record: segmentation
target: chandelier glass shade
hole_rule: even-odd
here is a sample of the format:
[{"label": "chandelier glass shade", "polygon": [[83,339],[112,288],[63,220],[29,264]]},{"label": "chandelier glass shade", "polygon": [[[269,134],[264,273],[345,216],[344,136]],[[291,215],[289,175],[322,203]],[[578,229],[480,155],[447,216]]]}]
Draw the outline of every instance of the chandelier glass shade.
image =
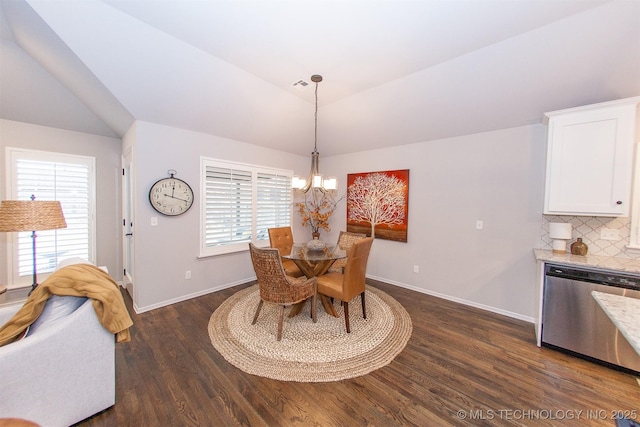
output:
[{"label": "chandelier glass shade", "polygon": [[316,189],[322,192],[324,192],[337,189],[337,180],[335,177],[331,177],[324,179],[319,170],[319,153],[317,150],[317,128],[318,106],[318,83],[322,81],[322,76],[318,75],[311,76],[311,81],[315,83],[315,117],[314,150],[311,154],[311,167],[309,176],[306,180],[297,176],[292,177],[292,188],[303,191],[305,193],[312,189]]}]

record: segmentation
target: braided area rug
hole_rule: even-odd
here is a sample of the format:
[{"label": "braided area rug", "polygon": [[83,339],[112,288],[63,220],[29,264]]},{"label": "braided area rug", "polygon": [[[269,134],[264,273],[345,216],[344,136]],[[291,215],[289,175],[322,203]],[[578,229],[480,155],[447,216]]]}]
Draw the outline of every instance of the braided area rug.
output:
[{"label": "braided area rug", "polygon": [[310,382],[331,382],[361,376],[387,365],[403,350],[412,333],[412,322],[407,312],[396,300],[380,290],[367,285],[366,296],[367,319],[363,319],[360,297],[354,298],[349,305],[351,333],[346,334],[343,308],[337,301],[333,303],[340,317],[336,318],[327,314],[318,297],[317,306],[317,323],[313,324],[310,314],[310,301],[306,302],[302,312],[293,318],[287,317],[290,309],[286,307],[282,341],[276,341],[278,308],[276,304],[264,303],[256,324],[251,325],[260,298],[257,284],[232,295],[217,308],[209,320],[208,330],[213,346],[229,362],[246,373],[283,381]]}]

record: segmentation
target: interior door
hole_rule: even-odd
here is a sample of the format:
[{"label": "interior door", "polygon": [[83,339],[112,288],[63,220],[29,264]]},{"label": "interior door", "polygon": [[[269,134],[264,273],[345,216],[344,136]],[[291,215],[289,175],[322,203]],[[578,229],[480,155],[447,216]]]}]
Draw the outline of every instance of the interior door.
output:
[{"label": "interior door", "polygon": [[128,150],[123,157],[122,162],[123,175],[122,182],[122,194],[123,218],[122,222],[123,228],[123,281],[124,285],[133,298],[132,286],[133,287],[135,273],[134,254],[134,232],[133,228],[134,222],[133,195],[133,186],[132,171],[133,165],[131,155],[131,150]]}]

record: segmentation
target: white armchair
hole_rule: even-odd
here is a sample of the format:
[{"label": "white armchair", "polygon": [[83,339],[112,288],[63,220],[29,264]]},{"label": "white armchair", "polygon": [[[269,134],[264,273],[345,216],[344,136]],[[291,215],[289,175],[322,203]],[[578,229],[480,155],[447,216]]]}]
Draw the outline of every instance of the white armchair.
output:
[{"label": "white armchair", "polygon": [[[103,327],[97,317],[91,300],[87,299],[74,311],[16,342],[0,347],[0,418],[19,418],[35,422],[43,426],[68,426],[93,415],[115,404],[115,336]],[[19,309],[20,305],[0,307],[0,326],[10,319]]]}]

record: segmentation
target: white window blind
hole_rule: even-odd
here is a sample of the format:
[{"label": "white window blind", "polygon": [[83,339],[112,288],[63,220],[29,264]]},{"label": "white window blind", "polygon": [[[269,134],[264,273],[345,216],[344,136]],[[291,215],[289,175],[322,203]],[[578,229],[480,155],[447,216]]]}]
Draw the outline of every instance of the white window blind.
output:
[{"label": "white window blind", "polygon": [[291,171],[277,170],[251,165],[221,161],[213,159],[201,158],[202,186],[201,256],[212,255],[247,250],[249,242],[260,245],[268,241],[268,228],[290,225],[291,215]]},{"label": "white window blind", "polygon": [[207,167],[206,174],[205,245],[209,247],[234,243],[251,242],[252,218],[252,177],[250,171],[215,167]]},{"label": "white window blind", "polygon": [[291,175],[259,172],[257,176],[257,233],[256,237],[258,241],[269,240],[268,229],[275,227],[289,226],[291,219],[291,206],[292,202],[291,193]]},{"label": "white window blind", "polygon": [[[67,258],[77,257],[94,262],[94,205],[95,193],[94,158],[36,151],[13,149],[9,148],[7,157],[9,161],[10,177],[10,200],[29,200],[33,194],[36,200],[55,200],[60,201],[67,225],[65,229],[36,231],[36,257],[39,282],[44,280],[46,273],[52,272],[60,261]],[[9,251],[13,282],[19,284],[29,283],[33,272],[32,239],[30,232],[12,233],[12,247]]]}]

